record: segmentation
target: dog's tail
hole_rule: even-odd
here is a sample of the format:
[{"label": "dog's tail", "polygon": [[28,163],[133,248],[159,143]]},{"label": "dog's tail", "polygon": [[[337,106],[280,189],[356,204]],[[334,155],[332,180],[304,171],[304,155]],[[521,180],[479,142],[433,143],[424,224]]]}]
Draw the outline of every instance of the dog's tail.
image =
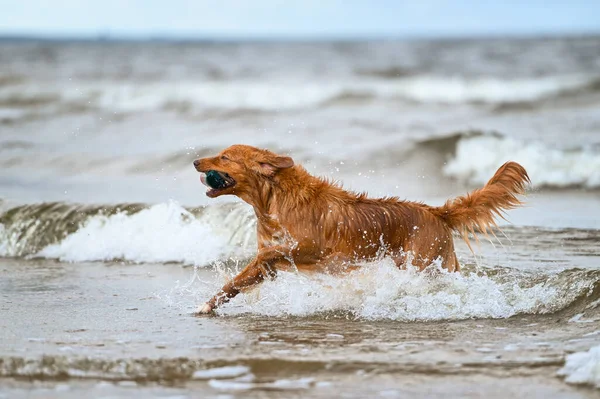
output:
[{"label": "dog's tail", "polygon": [[490,228],[496,226],[495,216],[504,217],[504,211],[512,209],[524,204],[517,196],[524,193],[527,184],[530,180],[526,170],[519,164],[515,162],[508,162],[501,166],[483,188],[474,191],[466,195],[448,201],[442,206],[433,209],[433,213],[443,219],[451,229],[460,232],[469,246],[468,234],[473,233],[477,230],[487,234]]}]

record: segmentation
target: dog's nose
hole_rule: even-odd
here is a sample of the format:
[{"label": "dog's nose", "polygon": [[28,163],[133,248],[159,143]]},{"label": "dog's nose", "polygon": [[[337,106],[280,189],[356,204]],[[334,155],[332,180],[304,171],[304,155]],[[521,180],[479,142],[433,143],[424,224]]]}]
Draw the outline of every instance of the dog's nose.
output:
[{"label": "dog's nose", "polygon": [[193,163],[194,167],[198,168],[197,167],[199,166],[200,162],[200,160],[195,160]]}]

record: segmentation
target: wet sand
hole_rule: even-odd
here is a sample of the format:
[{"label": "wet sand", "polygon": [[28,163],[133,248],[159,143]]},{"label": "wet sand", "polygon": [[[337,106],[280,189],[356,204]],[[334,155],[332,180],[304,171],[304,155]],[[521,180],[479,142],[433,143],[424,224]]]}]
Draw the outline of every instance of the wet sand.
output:
[{"label": "wet sand", "polygon": [[[125,397],[133,395],[145,397],[349,397],[549,397],[592,398],[598,394],[593,389],[569,385],[556,375],[568,353],[586,350],[600,343],[597,308],[576,303],[563,311],[548,315],[525,315],[502,319],[415,323],[357,320],[343,313],[308,317],[223,316],[198,318],[191,315],[196,299],[177,288],[194,275],[194,270],[174,264],[62,263],[49,260],[20,260],[2,259],[0,265],[0,377],[0,397]],[[210,269],[198,269],[200,279],[214,280],[215,272]],[[566,322],[582,312],[577,322]]]}]

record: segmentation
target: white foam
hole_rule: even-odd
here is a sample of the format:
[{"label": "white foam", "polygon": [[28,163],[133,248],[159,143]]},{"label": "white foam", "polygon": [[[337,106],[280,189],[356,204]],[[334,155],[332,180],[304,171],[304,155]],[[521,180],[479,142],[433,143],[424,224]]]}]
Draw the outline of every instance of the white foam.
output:
[{"label": "white foam", "polygon": [[585,384],[600,388],[600,345],[591,348],[586,352],[578,352],[567,356],[566,359],[565,366],[556,373],[561,376],[565,376],[565,382],[573,384]]},{"label": "white foam", "polygon": [[[531,284],[518,277],[508,281],[496,281],[484,275],[449,273],[434,265],[423,273],[411,268],[401,271],[389,258],[366,264],[361,268],[341,278],[327,275],[308,275],[289,272],[280,272],[275,280],[265,282],[254,290],[238,296],[217,311],[222,314],[233,315],[249,313],[272,316],[307,316],[321,313],[340,312],[349,313],[358,318],[371,319],[388,319],[404,321],[458,320],[472,318],[505,318],[521,313],[548,313],[564,307],[589,288],[589,282],[581,281],[564,285],[546,282]],[[218,288],[216,283],[212,288],[202,287],[203,297],[208,298]],[[224,280],[219,277],[218,284]]]},{"label": "white foam", "polygon": [[216,379],[233,378],[241,376],[249,373],[250,369],[245,366],[224,366],[226,367],[221,367],[203,370],[198,370],[194,372],[192,378],[195,379]]},{"label": "white foam", "polygon": [[488,135],[484,136],[468,137],[461,138],[457,144],[455,155],[442,170],[445,174],[476,185],[484,185],[502,164],[509,160],[517,161],[523,165],[527,170],[534,186],[566,187],[571,186],[578,186],[592,188],[600,187],[600,152],[582,149],[569,151],[550,148],[542,143],[538,142],[525,142],[511,138]]},{"label": "white foam", "polygon": [[318,104],[338,94],[343,88],[336,84],[301,83],[253,82],[242,81],[222,82],[209,82],[188,81],[184,82],[133,83],[121,82],[113,84],[109,82],[97,83],[85,83],[53,85],[20,86],[9,90],[0,91],[0,99],[5,98],[28,99],[57,97],[59,101],[65,104],[81,103],[89,106],[111,110],[128,112],[160,109],[169,104],[185,104],[197,107],[235,109],[240,108],[274,110],[300,108]]},{"label": "white foam", "polygon": [[[394,80],[361,79],[357,80],[343,79],[325,82],[285,81],[202,81],[129,83],[125,82],[67,82],[30,85],[15,85],[0,90],[0,99],[12,99],[29,100],[39,98],[54,99],[64,104],[79,104],[111,110],[128,112],[160,109],[170,104],[185,104],[192,107],[236,109],[242,108],[272,110],[293,109],[315,106],[344,94],[370,95],[385,98],[401,98],[424,102],[445,103],[531,101],[557,94],[563,91],[583,87],[589,82],[589,78],[578,76],[561,76],[521,79],[475,78],[432,76],[417,76]],[[49,101],[46,107],[54,107],[54,101]]]},{"label": "white foam", "polygon": [[235,247],[230,244],[231,235],[206,221],[195,217],[189,212],[175,202],[162,203],[131,215],[120,213],[109,216],[100,215],[91,217],[80,229],[68,236],[59,243],[44,248],[36,256],[60,259],[66,261],[94,261],[120,259],[136,262],[179,262],[196,265],[204,265],[231,254]]},{"label": "white foam", "polygon": [[389,95],[396,95],[423,102],[461,103],[466,102],[500,102],[531,101],[557,94],[563,91],[580,87],[588,82],[587,78],[572,76],[520,79],[503,79],[489,78],[467,79],[459,77],[449,78],[432,76],[428,77],[419,77],[404,79],[392,85],[387,83],[378,90]]},{"label": "white foam", "polygon": [[12,255],[12,248],[11,241],[9,235],[8,235],[5,227],[4,224],[0,223],[0,256],[8,256]]}]

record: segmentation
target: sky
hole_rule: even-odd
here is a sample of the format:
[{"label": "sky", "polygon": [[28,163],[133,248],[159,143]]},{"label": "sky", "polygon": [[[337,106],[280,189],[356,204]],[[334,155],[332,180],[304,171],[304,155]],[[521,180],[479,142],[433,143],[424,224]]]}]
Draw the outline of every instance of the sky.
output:
[{"label": "sky", "polygon": [[336,38],[411,37],[538,35],[600,33],[600,0],[463,0],[415,0],[411,1],[391,0],[140,0],[0,0],[0,35],[60,37],[96,37],[100,35],[112,37],[135,38],[161,37],[178,38],[250,39],[255,38]]}]

